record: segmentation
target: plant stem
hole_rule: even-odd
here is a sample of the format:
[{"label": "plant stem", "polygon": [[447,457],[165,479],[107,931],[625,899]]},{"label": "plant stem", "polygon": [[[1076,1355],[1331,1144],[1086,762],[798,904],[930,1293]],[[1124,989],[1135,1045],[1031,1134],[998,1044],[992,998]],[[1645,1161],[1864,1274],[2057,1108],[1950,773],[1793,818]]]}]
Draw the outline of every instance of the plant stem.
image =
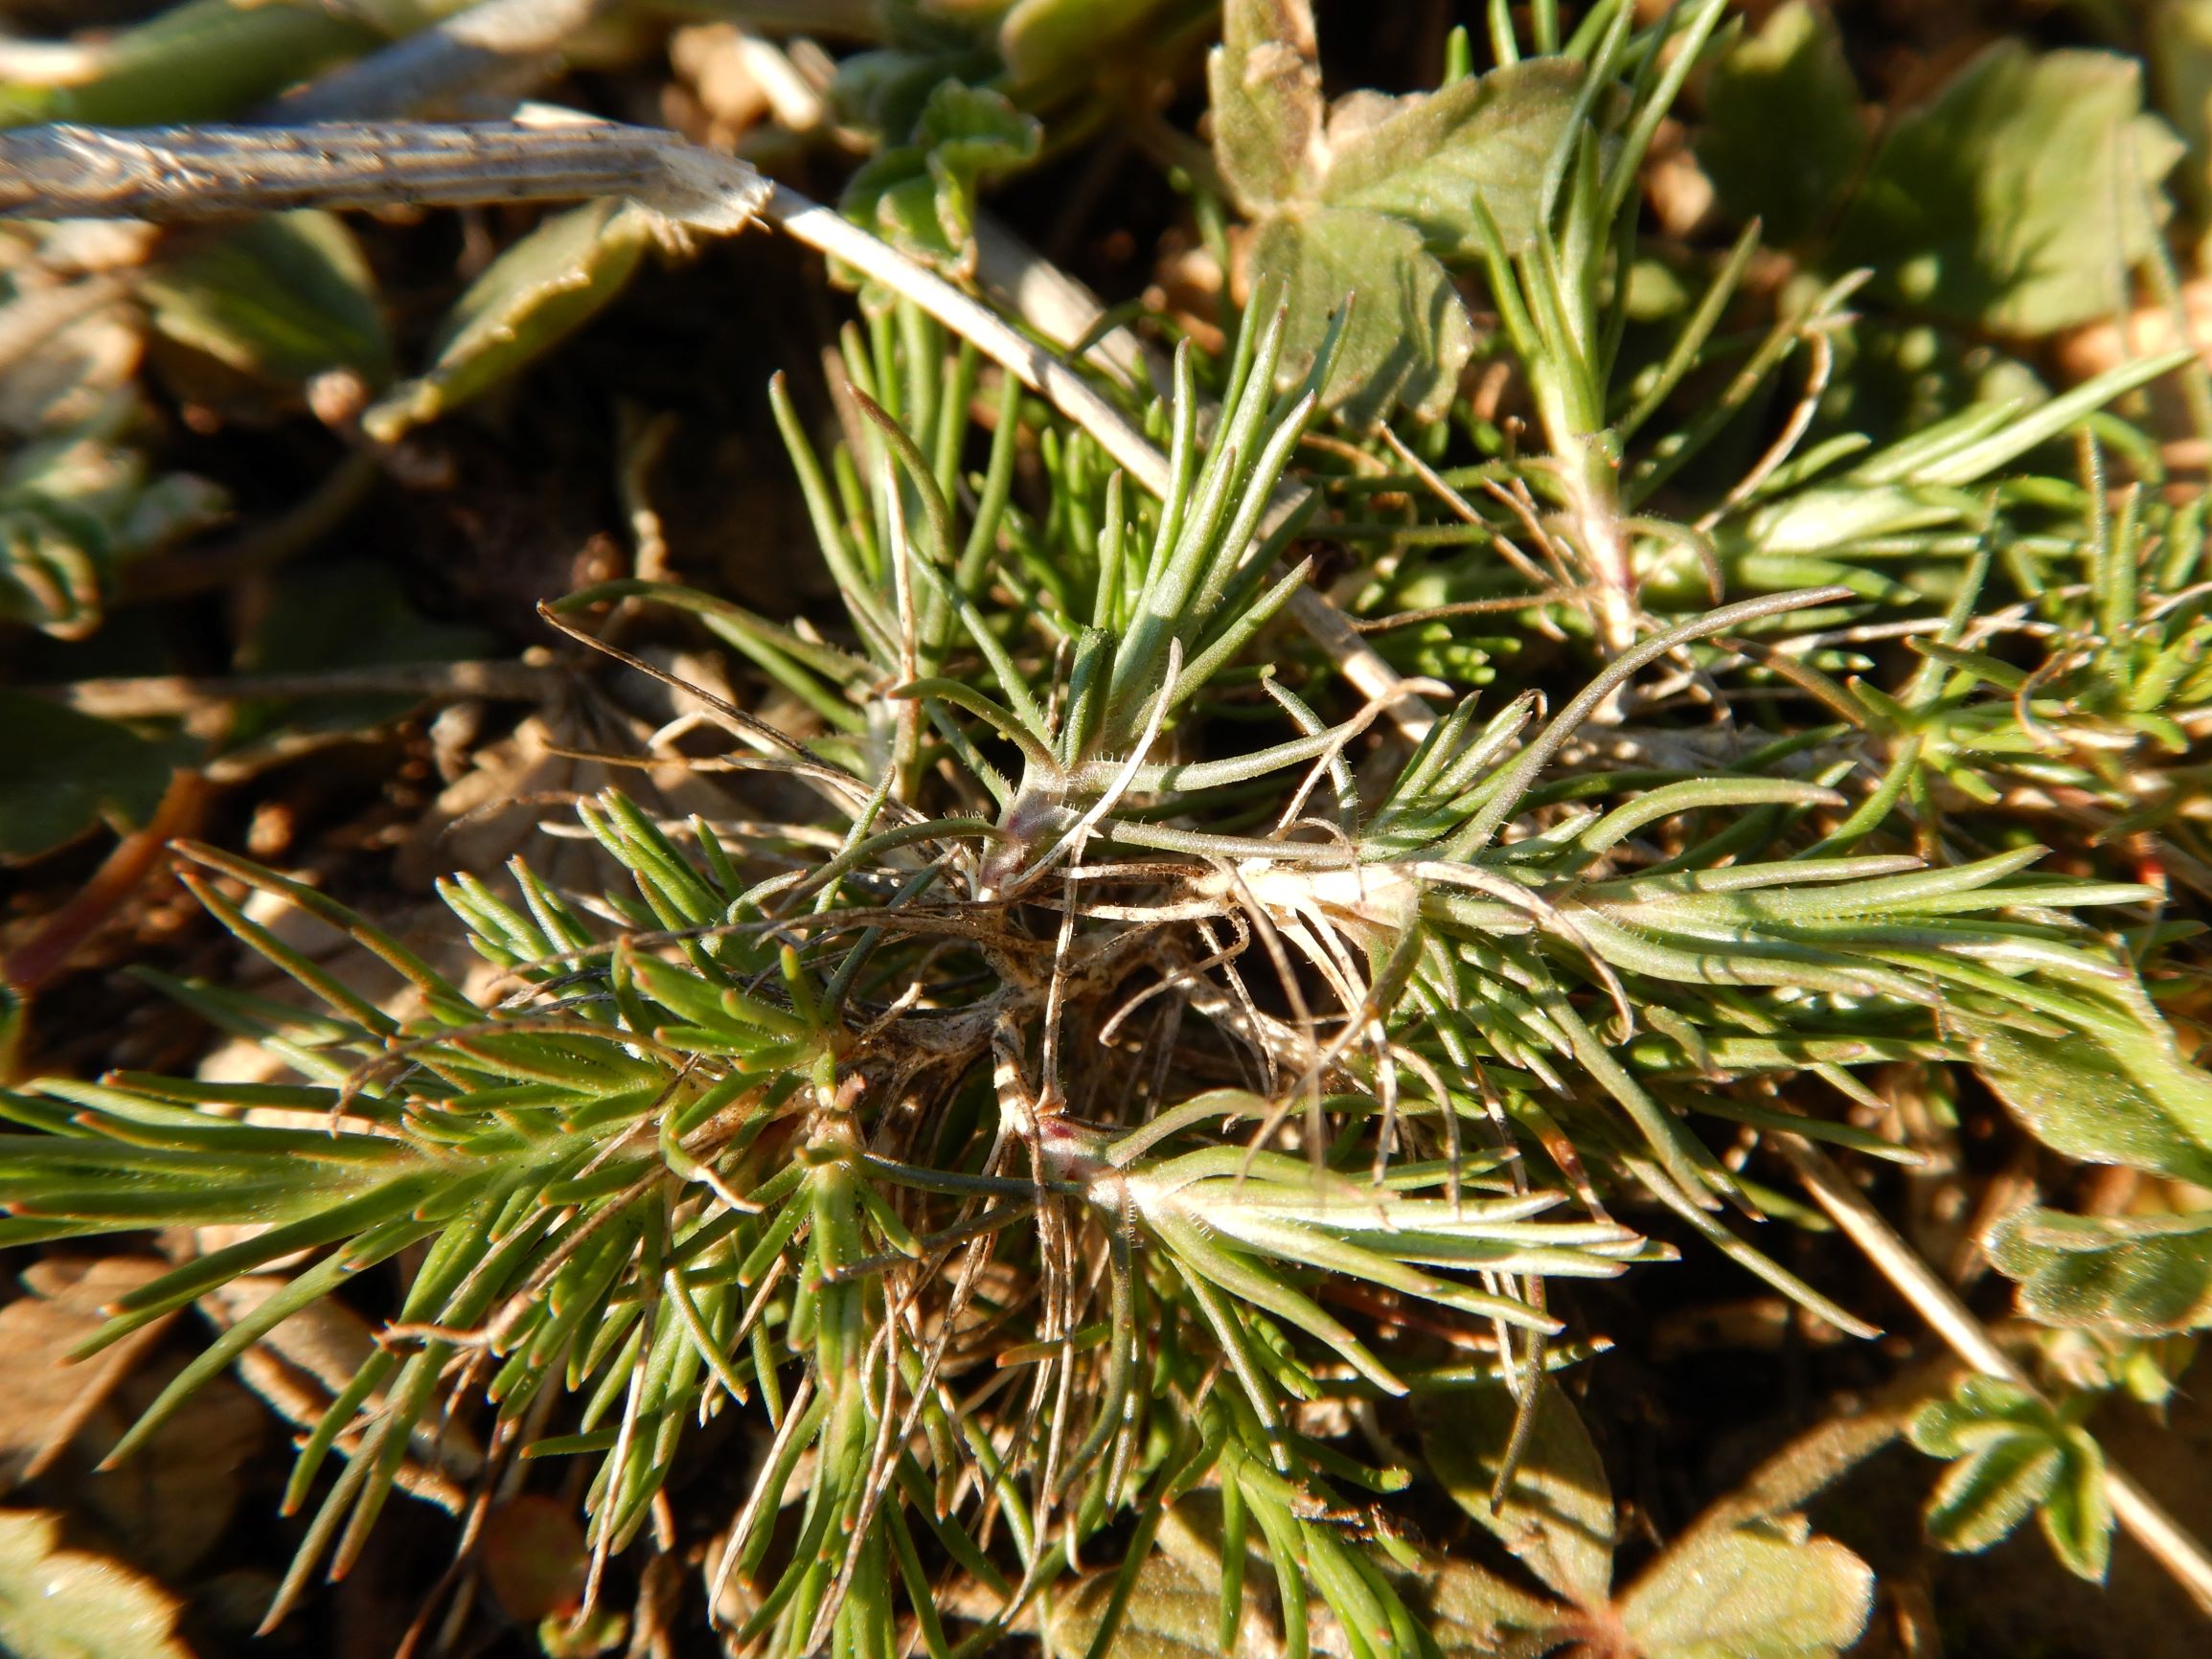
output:
[{"label": "plant stem", "polygon": [[1617,467],[1607,443],[1595,432],[1572,431],[1553,435],[1568,502],[1568,514],[1591,581],[1594,626],[1608,657],[1617,657],[1636,644],[1639,630],[1637,581],[1623,516]]},{"label": "plant stem", "polygon": [[[1793,1134],[1772,1134],[1767,1139],[1782,1153],[1817,1204],[1961,1359],[1980,1373],[2011,1382],[2040,1399],[2044,1398],[2024,1371],[2010,1357],[1949,1285],[1888,1224],[1865,1195],[1813,1144]],[[2212,1616],[2212,1554],[2107,1455],[2106,1481],[2115,1519],[2208,1614]]]}]

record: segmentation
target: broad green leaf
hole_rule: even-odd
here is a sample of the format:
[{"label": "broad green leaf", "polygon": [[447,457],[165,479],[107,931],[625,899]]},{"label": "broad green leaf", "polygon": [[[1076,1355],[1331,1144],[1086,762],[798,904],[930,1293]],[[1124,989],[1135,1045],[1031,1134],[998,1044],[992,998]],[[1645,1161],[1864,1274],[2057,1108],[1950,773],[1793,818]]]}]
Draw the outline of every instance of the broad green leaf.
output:
[{"label": "broad green leaf", "polygon": [[467,290],[443,329],[430,367],[419,377],[402,383],[366,411],[362,426],[377,442],[390,443],[415,427],[439,418],[511,377],[587,321],[622,291],[650,237],[650,215],[618,201],[602,199],[556,216],[501,254]]},{"label": "broad green leaf", "polygon": [[1580,1616],[1573,1608],[1535,1597],[1476,1565],[1461,1559],[1445,1559],[1420,1578],[1420,1596],[1430,1618],[1429,1631],[1444,1653],[1456,1659],[1531,1659],[1557,1650],[1562,1629],[1572,1625]]},{"label": "broad green leaf", "polygon": [[2212,1325],[2212,1213],[2114,1217],[2077,1216],[2040,1208],[2015,1213],[1998,1225],[1990,1241],[1990,1258],[1999,1269],[2019,1282],[2018,1300],[2022,1312],[2045,1325],[2155,1336]]},{"label": "broad green leaf", "polygon": [[161,332],[244,374],[286,384],[302,384],[324,371],[348,368],[375,386],[391,375],[390,351],[371,272],[353,232],[333,214],[308,210],[250,220],[203,242],[188,242],[148,270],[141,289],[151,301],[151,320]]},{"label": "broad green leaf", "polygon": [[1875,1576],[1863,1560],[1835,1539],[1812,1536],[1803,1517],[1791,1516],[1754,1527],[1701,1529],[1681,1539],[1642,1575],[1618,1604],[1618,1616],[1641,1659],[1832,1659],[1859,1641],[1871,1610]]},{"label": "broad green leaf", "polygon": [[2107,1567],[2113,1518],[2105,1486],[2103,1454],[2091,1436],[2019,1386],[2000,1378],[1971,1376],[1961,1380],[1950,1399],[1932,1401],[1918,1414],[1909,1431],[1913,1443],[1927,1454],[1953,1461],[1927,1502],[1925,1518],[1929,1536],[1946,1550],[1964,1553],[1983,1550],[2009,1534],[2033,1509],[2048,1542],[2069,1572],[2100,1581]]},{"label": "broad green leaf", "polygon": [[24,860],[72,841],[103,821],[125,830],[144,823],[158,806],[174,767],[184,762],[193,746],[147,739],[122,725],[77,712],[59,703],[0,688],[0,863]]},{"label": "broad green leaf", "polygon": [[[1117,1659],[1218,1659],[1217,1623],[1220,1606],[1219,1585],[1205,1583],[1183,1563],[1155,1550],[1139,1566],[1108,1651]],[[1122,1574],[1118,1568],[1090,1574],[1053,1600],[1045,1630],[1048,1650],[1058,1659],[1087,1659]]]},{"label": "broad green leaf", "polygon": [[1965,1455],[1976,1443],[1973,1433],[1977,1425],[1998,1422],[2012,1423],[2026,1429],[2046,1421],[2049,1409],[2018,1383],[2002,1378],[1973,1374],[1959,1380],[1950,1398],[1933,1400],[1918,1411],[1907,1433],[1916,1448],[1928,1455],[1948,1459]]},{"label": "broad green leaf", "polygon": [[2142,113],[2139,66],[2119,55],[2069,50],[2037,56],[2014,40],[1991,47],[1950,83],[1933,103],[1898,121],[1836,234],[1833,263],[1874,267],[1873,291],[1933,316],[2011,335],[2036,336],[2120,311],[2128,305],[2125,269],[2149,252],[2157,230],[2146,203],[2178,156],[2178,144],[2164,125]]},{"label": "broad green leaf", "polygon": [[1443,266],[1423,246],[1420,232],[1403,221],[1357,209],[1323,208],[1298,217],[1267,220],[1254,242],[1251,258],[1253,275],[1285,283],[1289,322],[1278,378],[1294,381],[1308,371],[1328,331],[1331,314],[1351,295],[1354,306],[1325,399],[1354,427],[1370,428],[1401,402],[1423,420],[1443,416],[1475,345],[1473,327]]},{"label": "broad green leaf", "polygon": [[1224,8],[1222,43],[1210,55],[1208,66],[1216,159],[1239,207],[1254,216],[1311,196],[1319,188],[1324,168],[1323,136],[1324,114],[1314,26],[1310,0],[1229,0]]},{"label": "broad green leaf", "polygon": [[928,96],[909,143],[885,151],[855,172],[844,193],[841,210],[896,246],[950,274],[968,276],[975,264],[974,220],[980,185],[1033,161],[1041,146],[1041,125],[1000,94],[946,79]]},{"label": "broad green leaf", "polygon": [[1350,295],[1354,309],[1323,403],[1356,429],[1369,429],[1400,404],[1424,422],[1442,418],[1475,345],[1473,326],[1439,258],[1473,259],[1481,252],[1476,204],[1488,209],[1511,246],[1522,246],[1532,237],[1543,172],[1570,116],[1582,71],[1559,60],[1529,61],[1425,95],[1354,94],[1324,119],[1311,12],[1307,0],[1232,0],[1224,15],[1224,41],[1210,60],[1216,160],[1239,206],[1259,223],[1249,261],[1253,285],[1271,279],[1286,284],[1290,323],[1277,383],[1294,383],[1308,372],[1334,314]]},{"label": "broad green leaf", "polygon": [[1431,1418],[1424,1439],[1424,1451],[1437,1478],[1460,1508],[1494,1534],[1546,1585],[1587,1608],[1604,1605],[1610,1591],[1615,1515],[1604,1466],[1577,1412],[1554,1383],[1541,1384],[1536,1421],[1504,1504],[1494,1511],[1490,1496],[1515,1422],[1516,1405],[1504,1389],[1488,1390],[1454,1400],[1451,1413]]},{"label": "broad green leaf", "polygon": [[15,1659],[192,1659],[190,1650],[174,1632],[180,1604],[166,1589],[118,1560],[62,1547],[60,1515],[41,1511],[0,1510],[0,1650]]},{"label": "broad green leaf", "polygon": [[1930,1499],[1925,1518],[1929,1536],[1945,1549],[1961,1553],[1977,1552],[2004,1538],[2046,1496],[2059,1477],[2064,1455],[2054,1443],[2036,1434],[2003,1434],[1960,1456],[1948,1470]]},{"label": "broad green leaf", "polygon": [[2058,1151],[2087,1162],[2125,1164],[2212,1185],[2212,1079],[2174,1051],[2169,1034],[2148,1027],[2121,1040],[2101,1033],[2049,1035],[1997,1019],[1960,1018],[1977,1071],[2037,1137]]},{"label": "broad green leaf", "polygon": [[2039,1513],[2039,1524],[2047,1543],[2067,1570],[2083,1579],[2103,1583],[2109,1572],[2111,1537],[2115,1520],[2106,1481],[2102,1449],[2090,1435],[2078,1427],[2067,1430],[2068,1455]]},{"label": "broad green leaf", "polygon": [[1547,162],[1564,131],[1583,75],[1580,66],[1557,59],[1534,59],[1457,82],[1433,94],[1389,99],[1358,93],[1338,104],[1328,125],[1330,165],[1319,194],[1327,204],[1381,212],[1419,227],[1431,249],[1448,261],[1479,259],[1483,246],[1472,208],[1477,199],[1487,208],[1510,250],[1524,248],[1535,235],[1538,201]]},{"label": "broad green leaf", "polygon": [[1771,243],[1791,243],[1813,230],[1851,181],[1866,147],[1866,132],[1858,116],[1858,89],[1832,16],[1801,0],[1789,0],[1758,31],[1734,44],[1715,66],[1704,96],[1705,126],[1698,145],[1699,159],[1729,212],[1740,220],[1760,216]]}]

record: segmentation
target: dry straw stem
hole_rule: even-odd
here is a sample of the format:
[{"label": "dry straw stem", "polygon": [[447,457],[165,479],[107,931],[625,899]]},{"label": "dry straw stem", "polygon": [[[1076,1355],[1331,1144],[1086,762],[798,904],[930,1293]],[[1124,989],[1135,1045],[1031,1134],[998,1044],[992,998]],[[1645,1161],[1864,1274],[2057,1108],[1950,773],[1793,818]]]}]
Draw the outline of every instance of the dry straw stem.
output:
[{"label": "dry straw stem", "polygon": [[[288,127],[195,127],[128,130],[53,126],[0,133],[0,216],[193,218],[317,206],[456,205],[623,195],[698,231],[729,235],[756,216],[906,297],[1044,398],[1089,435],[1144,488],[1164,499],[1173,489],[1169,459],[1081,375],[977,302],[830,208],[763,176],[738,159],[685,143],[673,133],[534,109],[522,121],[496,124],[335,123]],[[1288,609],[1346,679],[1415,740],[1428,733],[1435,715],[1319,592],[1300,586]],[[1307,491],[1279,487],[1254,534],[1264,541],[1300,510]]]},{"label": "dry straw stem", "polygon": [[[2045,1397],[1930,1266],[1887,1223],[1877,1209],[1824,1153],[1800,1136],[1779,1132],[1769,1137],[1824,1213],[1861,1251],[1960,1358],[1979,1373],[2010,1382],[2041,1400]],[[2134,1480],[2112,1463],[2107,1454],[2106,1484],[2117,1523],[2208,1613],[2212,1613],[2212,1555]]]}]

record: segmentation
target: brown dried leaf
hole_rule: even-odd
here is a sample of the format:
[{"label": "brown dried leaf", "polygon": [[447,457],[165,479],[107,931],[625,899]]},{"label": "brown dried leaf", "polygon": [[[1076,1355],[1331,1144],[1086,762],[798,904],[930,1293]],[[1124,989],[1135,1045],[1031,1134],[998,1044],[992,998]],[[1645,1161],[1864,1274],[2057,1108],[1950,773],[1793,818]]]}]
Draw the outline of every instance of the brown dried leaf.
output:
[{"label": "brown dried leaf", "polygon": [[169,1264],[155,1257],[119,1256],[88,1260],[51,1256],[24,1272],[23,1283],[32,1293],[0,1308],[0,1489],[34,1477],[57,1456],[125,1373],[142,1347],[122,1345],[84,1364],[68,1364],[66,1354],[103,1324],[103,1307],[166,1271]]}]

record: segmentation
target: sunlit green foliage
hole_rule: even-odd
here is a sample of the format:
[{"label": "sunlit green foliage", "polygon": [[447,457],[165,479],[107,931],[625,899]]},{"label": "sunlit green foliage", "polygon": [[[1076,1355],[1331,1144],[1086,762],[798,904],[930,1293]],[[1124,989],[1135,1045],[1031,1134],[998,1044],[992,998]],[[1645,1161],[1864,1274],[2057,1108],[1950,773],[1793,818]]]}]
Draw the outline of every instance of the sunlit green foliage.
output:
[{"label": "sunlit green foliage", "polygon": [[[1255,1609],[1301,1654],[1323,1620],[1354,1654],[1539,1652],[1603,1624],[1638,1655],[1839,1654],[1866,1625],[1872,1575],[1788,1501],[1720,1509],[1616,1586],[1611,1487],[1553,1372],[1586,1357],[1546,1288],[1710,1246],[1843,1331],[1871,1328],[1781,1262],[1753,1227],[1811,1218],[1746,1156],[1763,1131],[1904,1163],[1917,1154],[1874,1131],[1881,1071],[1979,1080],[2054,1151],[2212,1181],[2212,1088],[2156,1002],[2186,927],[2160,920],[2167,885],[2212,895],[2196,749],[2211,705],[2201,511],[2139,429],[2111,413],[2181,361],[2130,361],[2054,397],[2016,363],[1924,419],[1900,418],[1870,368],[1921,320],[2029,334],[2092,314],[2079,247],[1942,246],[1882,193],[1931,148],[1959,194],[2018,193],[2021,124],[1991,88],[2064,102],[2098,145],[2158,148],[2130,80],[2101,60],[1986,58],[1869,153],[1836,41],[1802,6],[1734,32],[1717,0],[1649,8],[1494,8],[1487,73],[1464,34],[1435,92],[1323,103],[1312,17],[1301,0],[1231,0],[1211,66],[1214,177],[1184,181],[1251,219],[1250,275],[1218,355],[1179,340],[1153,396],[1109,388],[1170,458],[1158,497],[909,301],[873,288],[841,340],[842,441],[826,445],[780,379],[768,394],[838,605],[783,618],[657,580],[605,581],[544,607],[554,624],[646,672],[606,616],[694,625],[743,657],[785,710],[701,696],[686,754],[699,773],[767,774],[770,815],[669,821],[619,791],[576,804],[603,884],[463,872],[442,892],[494,981],[478,990],[315,890],[205,846],[188,881],[217,919],[320,1004],[312,1012],[199,981],[164,989],[297,1073],[292,1083],[44,1079],[3,1095],[0,1243],[215,1222],[263,1227],[131,1294],[103,1343],[302,1250],[310,1261],[178,1376],[123,1450],[285,1317],[382,1261],[415,1262],[383,1343],[302,1443],[287,1500],[321,1505],[273,1617],[358,1554],[421,1440],[452,1413],[507,1458],[585,1458],[594,1577],[639,1534],[698,1424],[743,1412],[763,1450],[707,1576],[725,1636],[769,1654],[980,1653],[1013,1632],[1104,1655],[1124,1626],[1163,1648],[1227,1649]],[[946,273],[973,271],[978,186],[1033,161],[1070,89],[1069,9],[1029,3],[957,20],[901,6],[838,92],[884,139],[847,209]],[[1928,1521],[1946,1548],[1981,1548],[2034,1511],[2069,1568],[2101,1577],[2110,1526],[2101,1454],[2070,1406],[1976,1381],[1919,1415],[1914,1443],[1949,1461]],[[614,296],[647,246],[642,217],[607,203],[552,219],[489,265],[415,376],[369,409],[385,440],[506,379]],[[2200,1213],[2079,1218],[2029,1210],[1993,1240],[2032,1320],[2147,1346],[2206,1323]],[[1662,125],[1701,66],[1715,182],[1800,254],[1790,283],[1752,300],[1758,231],[1659,270],[1639,226],[1641,176]],[[1282,617],[1328,543],[1343,607],[1438,710],[1402,731]],[[1425,1474],[1513,1550],[1543,1593],[1406,1543],[1388,1499]],[[372,994],[257,919],[270,899],[298,905],[391,970]],[[1390,1408],[1425,1468],[1354,1459],[1322,1425]],[[1785,107],[1819,141],[1782,177],[1754,129]],[[1188,9],[1128,4],[1095,25],[1116,51]],[[2156,165],[2110,245],[2151,261]],[[72,826],[147,792],[137,749],[111,795],[70,804]],[[1207,1533],[1214,1575],[1153,1548],[1169,1525]],[[2146,1346],[2112,1351],[2103,1386],[2167,1375]],[[1494,368],[1518,402],[1480,404],[1469,382]]]}]

